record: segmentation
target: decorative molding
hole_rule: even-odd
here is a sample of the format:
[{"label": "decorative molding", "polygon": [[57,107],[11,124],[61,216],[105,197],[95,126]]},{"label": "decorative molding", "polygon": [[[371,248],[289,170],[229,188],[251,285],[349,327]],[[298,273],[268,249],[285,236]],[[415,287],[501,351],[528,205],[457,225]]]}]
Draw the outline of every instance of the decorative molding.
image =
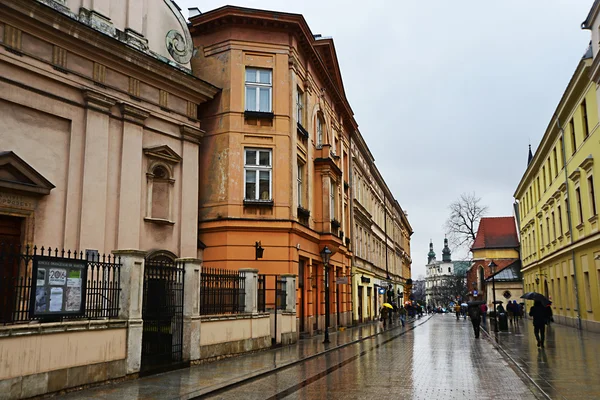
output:
[{"label": "decorative molding", "polygon": [[180,127],[180,131],[183,139],[186,140],[196,143],[200,143],[202,138],[203,138],[205,132],[202,130],[198,128],[186,125],[181,125]]},{"label": "decorative molding", "polygon": [[159,92],[159,103],[160,107],[167,108],[168,108],[168,97],[169,93],[166,91],[161,89]]},{"label": "decorative molding", "polygon": [[129,77],[128,93],[132,96],[138,98],[140,97],[140,82],[137,78]]},{"label": "decorative molding", "polygon": [[144,110],[126,103],[120,103],[120,109],[124,120],[138,125],[143,125],[144,121],[148,118],[150,114]]},{"label": "decorative molding", "polygon": [[113,24],[109,18],[93,10],[89,10],[83,7],[81,7],[79,11],[79,21],[85,24],[98,31],[110,36],[115,37],[117,36],[117,31]]},{"label": "decorative molding", "polygon": [[20,52],[22,48],[22,31],[19,29],[12,26],[8,24],[4,24],[4,32],[3,45],[7,46],[13,50]]},{"label": "decorative molding", "polygon": [[105,83],[106,75],[106,68],[104,65],[94,62],[93,71],[93,80],[100,83]]},{"label": "decorative molding", "polygon": [[173,164],[178,163],[182,160],[181,156],[180,156],[173,150],[167,145],[161,145],[163,146],[158,146],[146,148],[143,149],[145,155],[152,158],[158,158]]},{"label": "decorative molding", "polygon": [[31,166],[12,151],[0,152],[0,189],[18,192],[37,196],[44,195],[48,195],[55,186],[38,172]]},{"label": "decorative molding", "polygon": [[187,103],[187,109],[186,113],[189,119],[190,118],[196,120],[198,117],[198,106],[196,103],[189,101]]},{"label": "decorative molding", "polygon": [[590,173],[593,166],[594,161],[592,155],[590,154],[583,160],[579,166],[581,168],[587,172],[585,173]]},{"label": "decorative molding", "polygon": [[173,14],[179,22],[183,35],[179,32],[174,30],[169,31],[165,39],[167,49],[175,61],[181,64],[186,64],[190,61],[193,54],[193,41],[186,21],[173,0],[163,0],[166,5],[170,8]]},{"label": "decorative molding", "polygon": [[106,113],[110,113],[110,108],[117,103],[117,100],[111,97],[105,95],[101,93],[87,89],[83,90],[83,95],[86,108],[94,109],[98,111]]},{"label": "decorative molding", "polygon": [[569,175],[569,179],[575,182],[579,181],[581,173],[580,169],[578,168],[577,168]]},{"label": "decorative molding", "polygon": [[53,56],[52,61],[53,65],[59,69],[63,70],[66,68],[67,60],[67,54],[68,54],[67,50],[56,45],[54,45],[53,48]]},{"label": "decorative molding", "polygon": [[133,30],[129,28],[125,28],[125,40],[127,44],[139,50],[144,52],[148,52],[149,48],[148,43],[148,39],[144,37],[144,35]]}]

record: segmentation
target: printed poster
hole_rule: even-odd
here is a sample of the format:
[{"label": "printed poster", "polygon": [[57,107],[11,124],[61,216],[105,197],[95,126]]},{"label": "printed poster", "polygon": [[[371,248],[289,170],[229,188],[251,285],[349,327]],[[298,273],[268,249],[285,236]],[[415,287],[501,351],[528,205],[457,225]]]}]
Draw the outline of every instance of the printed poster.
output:
[{"label": "printed poster", "polygon": [[65,311],[79,311],[81,307],[81,287],[67,287],[66,292],[66,302]]},{"label": "printed poster", "polygon": [[67,274],[67,269],[57,268],[50,268],[49,271],[49,285],[65,286]]},{"label": "printed poster", "polygon": [[76,287],[81,288],[81,270],[69,270],[68,274],[66,282],[67,282],[67,287]]},{"label": "printed poster", "polygon": [[35,311],[38,312],[45,312],[47,309],[48,302],[46,288],[44,287],[37,287],[36,289],[35,302]]},{"label": "printed poster", "polygon": [[50,293],[50,302],[49,311],[52,312],[58,312],[62,311],[63,295],[63,288],[58,288],[52,287]]},{"label": "printed poster", "polygon": [[37,270],[37,274],[36,281],[37,279],[36,286],[39,287],[44,286],[46,281],[46,276],[47,270],[45,269],[41,269],[41,268]]}]

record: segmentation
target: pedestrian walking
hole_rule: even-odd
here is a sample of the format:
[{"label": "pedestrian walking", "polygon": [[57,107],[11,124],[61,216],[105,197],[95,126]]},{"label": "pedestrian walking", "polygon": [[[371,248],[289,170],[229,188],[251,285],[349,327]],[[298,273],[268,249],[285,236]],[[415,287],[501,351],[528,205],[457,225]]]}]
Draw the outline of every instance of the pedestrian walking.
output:
[{"label": "pedestrian walking", "polygon": [[461,307],[458,303],[454,306],[454,310],[456,314],[456,319],[458,320],[460,319]]},{"label": "pedestrian walking", "polygon": [[482,318],[482,322],[485,326],[487,323],[487,313],[488,309],[486,304],[484,303],[480,305],[480,309]]},{"label": "pedestrian walking", "polygon": [[468,312],[473,328],[475,336],[475,338],[479,338],[480,333],[481,315],[481,308],[476,306],[472,306],[468,308]]},{"label": "pedestrian walking", "polygon": [[383,307],[383,305],[380,310],[380,321],[384,322],[383,323],[383,325],[384,329],[387,325],[387,321],[389,316],[389,310],[387,307]]},{"label": "pedestrian walking", "polygon": [[534,334],[536,338],[538,347],[544,348],[545,336],[545,326],[549,323],[552,318],[552,312],[550,307],[544,307],[540,301],[536,300],[531,308],[529,312],[529,316],[533,317]]},{"label": "pedestrian walking", "polygon": [[404,328],[405,325],[407,313],[407,310],[401,305],[399,309],[399,314],[401,323]]},{"label": "pedestrian walking", "polygon": [[519,309],[518,311],[518,306],[515,301],[509,301],[507,305],[507,309],[509,317],[511,323],[515,323],[518,315]]}]

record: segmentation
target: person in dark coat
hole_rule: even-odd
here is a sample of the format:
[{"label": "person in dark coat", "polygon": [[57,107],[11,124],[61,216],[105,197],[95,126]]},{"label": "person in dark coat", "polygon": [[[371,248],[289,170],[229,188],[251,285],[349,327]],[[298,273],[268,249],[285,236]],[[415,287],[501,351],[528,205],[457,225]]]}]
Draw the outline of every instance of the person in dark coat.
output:
[{"label": "person in dark coat", "polygon": [[479,338],[480,333],[481,315],[481,311],[480,307],[476,306],[472,306],[468,308],[468,313],[474,330],[475,338]]},{"label": "person in dark coat", "polygon": [[550,307],[544,307],[540,301],[536,300],[530,310],[529,314],[533,319],[534,333],[537,340],[537,346],[543,348],[545,339],[545,327],[546,325],[552,317],[552,311]]}]

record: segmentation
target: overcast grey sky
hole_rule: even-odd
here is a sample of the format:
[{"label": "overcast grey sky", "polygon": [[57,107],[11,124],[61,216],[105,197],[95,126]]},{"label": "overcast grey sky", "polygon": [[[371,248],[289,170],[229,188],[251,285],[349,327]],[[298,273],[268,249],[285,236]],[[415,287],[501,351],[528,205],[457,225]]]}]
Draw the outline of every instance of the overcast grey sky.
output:
[{"label": "overcast grey sky", "polygon": [[360,129],[376,160],[376,164],[394,195],[406,211],[414,232],[411,242],[413,278],[424,275],[429,239],[433,239],[436,253],[441,256],[448,205],[463,192],[475,192],[489,208],[489,216],[512,216],[513,193],[525,169],[529,141],[535,151],[559,100],[590,40],[590,31],[582,31],[580,27],[594,0],[372,0],[368,2],[345,0],[176,0],[187,18],[187,7],[198,7],[203,13],[226,4],[303,14],[313,33],[333,36],[348,98]]}]

